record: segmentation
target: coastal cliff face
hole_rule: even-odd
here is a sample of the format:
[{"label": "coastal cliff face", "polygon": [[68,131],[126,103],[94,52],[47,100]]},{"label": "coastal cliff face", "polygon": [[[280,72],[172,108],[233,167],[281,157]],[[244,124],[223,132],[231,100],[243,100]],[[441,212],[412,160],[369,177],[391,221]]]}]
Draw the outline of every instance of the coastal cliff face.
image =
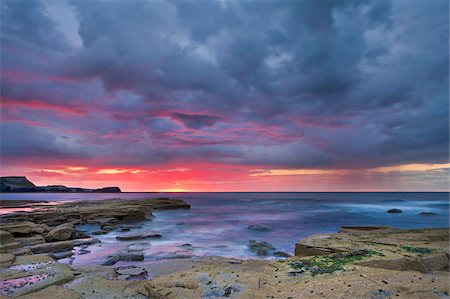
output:
[{"label": "coastal cliff face", "polygon": [[37,186],[31,182],[24,176],[10,176],[6,177],[0,177],[0,191],[5,193],[10,192],[85,192],[108,193],[120,193],[121,191],[119,187],[105,187],[97,189],[89,189],[73,187],[68,187],[61,185],[57,185]]}]

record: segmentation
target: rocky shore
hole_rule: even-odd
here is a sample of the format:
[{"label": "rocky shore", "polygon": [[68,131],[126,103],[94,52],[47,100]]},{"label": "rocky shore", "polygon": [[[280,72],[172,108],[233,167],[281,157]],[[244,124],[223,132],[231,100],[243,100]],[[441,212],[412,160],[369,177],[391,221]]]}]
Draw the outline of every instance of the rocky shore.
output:
[{"label": "rocky shore", "polygon": [[[18,212],[2,216],[0,226],[0,297],[43,298],[276,298],[449,298],[449,229],[404,229],[374,226],[344,226],[338,233],[315,235],[297,242],[293,256],[278,260],[241,260],[218,257],[195,257],[172,259],[149,262],[145,260],[138,245],[130,246],[127,250],[111,256],[103,266],[76,266],[58,261],[90,250],[97,242],[96,235],[119,230],[118,240],[134,240],[164,238],[158,232],[132,233],[133,222],[151,219],[153,211],[159,209],[187,209],[189,205],[181,200],[161,198],[159,199],[125,200],[118,199],[70,202],[48,206],[43,203],[23,203],[40,208],[32,212]],[[251,251],[265,253],[275,250],[266,242],[250,241],[248,246]],[[91,223],[100,227],[99,232],[85,232],[80,227]],[[17,203],[2,202],[2,206],[17,206]],[[249,229],[259,229],[260,225],[253,227]]]}]

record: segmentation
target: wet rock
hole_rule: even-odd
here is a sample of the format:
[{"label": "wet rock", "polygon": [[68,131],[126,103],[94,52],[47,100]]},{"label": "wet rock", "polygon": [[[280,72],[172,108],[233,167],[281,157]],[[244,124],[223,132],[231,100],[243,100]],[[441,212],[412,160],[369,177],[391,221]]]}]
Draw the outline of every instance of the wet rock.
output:
[{"label": "wet rock", "polygon": [[[9,296],[23,298],[66,298],[64,297],[57,297],[56,293],[49,297],[36,297],[33,292],[39,291],[47,287],[54,285],[58,285],[66,283],[74,278],[73,272],[70,267],[57,263],[47,264],[49,263],[36,263],[32,265],[23,265],[26,272],[20,271],[16,271],[3,280],[2,283],[8,287],[2,291],[7,291]],[[26,294],[31,294],[27,297],[25,297]]]},{"label": "wet rock", "polygon": [[92,238],[86,238],[82,239],[76,239],[72,241],[73,245],[76,246],[87,245],[91,245],[100,242],[98,239]]},{"label": "wet rock", "polygon": [[147,275],[147,270],[144,269],[144,268],[132,266],[133,267],[122,268],[122,267],[115,270],[118,275],[137,276],[142,276]]},{"label": "wet rock", "polygon": [[65,251],[67,252],[63,252],[53,253],[50,255],[53,259],[57,260],[67,258],[73,255],[73,252],[69,251]]},{"label": "wet rock", "polygon": [[435,216],[436,214],[437,213],[429,212],[422,212],[418,214],[421,216]]},{"label": "wet rock", "polygon": [[390,209],[386,212],[389,213],[402,213],[402,210],[398,209]]},{"label": "wet rock", "polygon": [[139,251],[139,252],[147,249],[151,247],[151,244],[147,242],[141,242],[139,243],[134,243],[129,246],[128,247],[128,251]]},{"label": "wet rock", "polygon": [[74,234],[72,236],[73,239],[80,239],[89,238],[90,236],[87,232],[83,231],[76,230]]},{"label": "wet rock", "polygon": [[73,242],[69,240],[70,241],[63,241],[47,243],[35,245],[30,247],[31,251],[36,254],[41,253],[50,253],[68,251],[72,250],[74,246]]},{"label": "wet rock", "polygon": [[121,235],[123,236],[117,236],[116,239],[119,240],[123,240],[125,241],[130,240],[134,240],[150,238],[161,238],[162,236],[162,235],[156,232],[151,231],[149,232],[140,233]]},{"label": "wet rock", "polygon": [[248,226],[248,229],[258,231],[270,231],[272,229],[269,225],[261,224],[253,224]]},{"label": "wet rock", "polygon": [[102,235],[107,234],[111,231],[101,230],[99,231],[95,231],[90,234],[94,235]]},{"label": "wet rock", "polygon": [[143,261],[144,257],[143,253],[139,252],[133,252],[127,251],[129,252],[121,252],[118,254],[109,256],[107,260],[102,265],[106,266],[110,265],[114,265],[116,263],[120,261],[132,262],[133,261]]},{"label": "wet rock", "polygon": [[62,241],[69,240],[75,232],[75,230],[74,226],[70,223],[66,223],[58,226],[50,230],[46,236],[47,241]]},{"label": "wet rock", "polygon": [[291,257],[292,255],[286,252],[282,251],[276,251],[272,254],[275,256],[280,257]]},{"label": "wet rock", "polygon": [[4,254],[0,254],[0,267],[7,267],[9,266],[13,263],[15,259],[15,255],[6,253]]},{"label": "wet rock", "polygon": [[273,251],[276,249],[273,245],[269,243],[264,241],[260,242],[254,241],[256,240],[250,240],[248,244],[248,247],[250,251],[254,252],[258,255],[265,256],[269,255],[269,252]]},{"label": "wet rock", "polygon": [[224,289],[224,292],[223,297],[229,297],[233,295],[235,293],[237,293],[241,291],[241,287],[233,285],[231,286],[229,286]]}]

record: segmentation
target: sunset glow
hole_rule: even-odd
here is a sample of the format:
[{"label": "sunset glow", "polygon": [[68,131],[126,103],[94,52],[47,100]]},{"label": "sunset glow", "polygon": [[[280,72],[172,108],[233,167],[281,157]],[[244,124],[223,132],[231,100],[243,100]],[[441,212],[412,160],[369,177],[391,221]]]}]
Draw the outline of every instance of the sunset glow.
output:
[{"label": "sunset glow", "polygon": [[[184,1],[60,1],[56,6],[49,1],[2,1],[2,9],[5,13],[1,27],[1,176],[24,175],[39,186],[57,184],[89,188],[117,185],[124,191],[435,191],[449,190],[448,1],[364,1],[350,5],[335,1],[310,1],[310,5],[301,5],[301,1],[218,1],[192,1],[187,7]],[[190,19],[193,10],[199,13]]]}]

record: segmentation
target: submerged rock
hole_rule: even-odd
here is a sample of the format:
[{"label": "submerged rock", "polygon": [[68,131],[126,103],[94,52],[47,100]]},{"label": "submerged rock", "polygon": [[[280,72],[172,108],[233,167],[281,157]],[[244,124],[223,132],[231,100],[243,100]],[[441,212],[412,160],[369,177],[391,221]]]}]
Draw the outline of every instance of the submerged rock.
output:
[{"label": "submerged rock", "polygon": [[122,235],[116,237],[117,240],[121,240],[125,241],[130,240],[136,240],[150,238],[161,238],[162,236],[162,235],[156,232],[150,231],[148,232],[138,233]]},{"label": "submerged rock", "polygon": [[276,250],[276,249],[273,245],[268,242],[264,241],[258,242],[254,240],[250,240],[248,244],[248,247],[250,251],[254,252],[258,255],[265,256],[269,255],[269,252],[272,251]]},{"label": "submerged rock", "polygon": [[402,213],[402,210],[398,209],[391,209],[386,212],[388,213]]},{"label": "submerged rock", "polygon": [[248,226],[248,229],[258,231],[270,231],[272,229],[269,225],[263,224],[253,224]]},{"label": "submerged rock", "polygon": [[418,214],[421,216],[435,216],[436,214],[437,213],[429,212],[422,212]]},{"label": "submerged rock", "polygon": [[275,256],[280,257],[291,257],[292,255],[286,252],[282,251],[276,251],[272,254]]}]

